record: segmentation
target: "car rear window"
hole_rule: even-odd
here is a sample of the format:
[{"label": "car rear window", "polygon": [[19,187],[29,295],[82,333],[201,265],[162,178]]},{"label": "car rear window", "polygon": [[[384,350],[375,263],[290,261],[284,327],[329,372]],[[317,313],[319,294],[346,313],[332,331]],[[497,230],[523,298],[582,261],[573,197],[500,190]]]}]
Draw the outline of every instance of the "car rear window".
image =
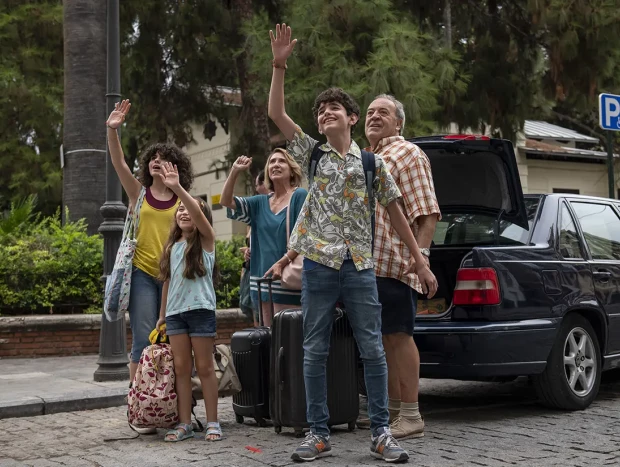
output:
[{"label": "car rear window", "polygon": [[[477,213],[445,213],[437,224],[433,241],[435,246],[476,245],[495,244],[495,236],[496,216]],[[530,231],[510,222],[502,219],[499,229],[499,245],[523,245],[527,243]],[[527,197],[525,203],[529,227],[531,229],[540,201],[540,197]]]}]

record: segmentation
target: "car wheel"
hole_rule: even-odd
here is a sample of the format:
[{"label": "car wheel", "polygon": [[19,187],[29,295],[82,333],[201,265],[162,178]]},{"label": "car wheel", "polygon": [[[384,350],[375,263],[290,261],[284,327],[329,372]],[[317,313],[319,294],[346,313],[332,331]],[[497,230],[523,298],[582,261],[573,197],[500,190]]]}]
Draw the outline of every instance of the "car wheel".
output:
[{"label": "car wheel", "polygon": [[533,377],[534,385],[541,402],[548,407],[572,410],[581,410],[587,408],[593,401],[598,394],[601,378],[602,359],[598,339],[589,321],[579,314],[569,314],[563,321],[548,359],[546,367],[543,373]]}]

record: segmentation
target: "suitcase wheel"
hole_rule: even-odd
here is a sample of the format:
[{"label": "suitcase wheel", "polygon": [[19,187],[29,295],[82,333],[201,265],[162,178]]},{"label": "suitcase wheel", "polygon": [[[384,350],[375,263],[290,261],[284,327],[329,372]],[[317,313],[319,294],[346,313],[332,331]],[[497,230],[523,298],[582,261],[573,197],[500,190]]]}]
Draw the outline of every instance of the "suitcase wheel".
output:
[{"label": "suitcase wheel", "polygon": [[267,425],[266,421],[262,418],[255,418],[256,422],[259,427],[266,427]]},{"label": "suitcase wheel", "polygon": [[301,428],[294,428],[294,430],[295,436],[299,438],[304,437],[303,429]]},{"label": "suitcase wheel", "polygon": [[280,426],[274,426],[274,430],[276,434],[280,434],[282,430],[282,427]]},{"label": "suitcase wheel", "polygon": [[348,423],[348,431],[354,431],[354,430],[356,426],[356,422],[354,421]]},{"label": "suitcase wheel", "polygon": [[240,415],[236,415],[236,422],[240,424],[243,424],[244,422],[244,417]]}]

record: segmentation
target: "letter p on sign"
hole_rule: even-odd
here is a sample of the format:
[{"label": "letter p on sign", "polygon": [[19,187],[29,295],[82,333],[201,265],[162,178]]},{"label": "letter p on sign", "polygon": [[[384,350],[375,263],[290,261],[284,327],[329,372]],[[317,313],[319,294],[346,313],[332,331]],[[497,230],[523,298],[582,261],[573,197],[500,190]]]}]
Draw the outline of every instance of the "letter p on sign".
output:
[{"label": "letter p on sign", "polygon": [[620,131],[620,96],[608,94],[600,94],[599,99],[599,123],[601,127],[606,130]]}]

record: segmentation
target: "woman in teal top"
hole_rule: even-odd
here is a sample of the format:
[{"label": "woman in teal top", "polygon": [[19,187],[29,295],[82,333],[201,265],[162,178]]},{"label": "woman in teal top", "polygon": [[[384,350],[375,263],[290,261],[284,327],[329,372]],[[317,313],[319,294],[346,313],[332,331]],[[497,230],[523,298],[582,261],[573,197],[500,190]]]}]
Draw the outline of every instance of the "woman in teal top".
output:
[{"label": "woman in teal top", "polygon": [[[251,225],[250,289],[253,302],[258,305],[259,293],[256,281],[264,276],[267,271],[287,253],[287,237],[293,229],[308,192],[300,187],[302,174],[299,166],[285,150],[277,148],[269,157],[265,167],[265,186],[273,192],[268,195],[259,195],[248,197],[237,197],[232,195],[239,174],[249,169],[252,159],[241,155],[235,162],[222,190],[221,205],[228,207],[228,217]],[[300,305],[301,291],[283,288],[279,280],[274,280],[272,285],[274,312]],[[268,326],[272,323],[268,291],[265,287],[260,294],[260,299],[263,303],[263,323]],[[289,232],[286,231],[287,214],[290,209]]]}]

